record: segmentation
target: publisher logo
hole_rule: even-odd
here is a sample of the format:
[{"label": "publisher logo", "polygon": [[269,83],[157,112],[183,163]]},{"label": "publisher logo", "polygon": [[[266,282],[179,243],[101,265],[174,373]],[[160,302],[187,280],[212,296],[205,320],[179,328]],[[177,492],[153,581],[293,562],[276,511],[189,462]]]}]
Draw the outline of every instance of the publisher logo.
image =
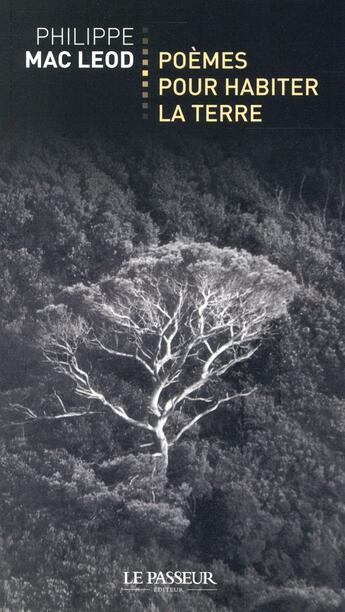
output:
[{"label": "publisher logo", "polygon": [[204,571],[169,571],[163,572],[145,571],[126,571],[124,574],[122,590],[126,590],[162,592],[168,592],[199,591],[203,590],[208,591],[212,591],[217,590],[217,583],[214,578],[212,572]]}]

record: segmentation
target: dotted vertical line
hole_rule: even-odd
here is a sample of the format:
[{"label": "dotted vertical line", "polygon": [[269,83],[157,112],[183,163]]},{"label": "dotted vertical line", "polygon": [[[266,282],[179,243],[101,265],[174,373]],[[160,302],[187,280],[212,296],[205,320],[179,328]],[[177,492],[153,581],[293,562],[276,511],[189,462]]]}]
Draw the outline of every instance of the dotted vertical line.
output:
[{"label": "dotted vertical line", "polygon": [[141,73],[142,93],[142,117],[145,121],[148,119],[149,101],[149,36],[148,38],[149,30],[145,25],[142,29],[142,69]]}]

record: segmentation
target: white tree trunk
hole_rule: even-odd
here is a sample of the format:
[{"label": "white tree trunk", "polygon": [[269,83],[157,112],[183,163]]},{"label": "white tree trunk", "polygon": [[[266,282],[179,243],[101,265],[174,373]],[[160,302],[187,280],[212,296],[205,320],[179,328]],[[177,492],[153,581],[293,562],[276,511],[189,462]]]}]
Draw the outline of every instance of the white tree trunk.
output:
[{"label": "white tree trunk", "polygon": [[169,447],[168,442],[166,436],[164,432],[165,419],[158,419],[156,424],[154,428],[154,434],[155,442],[162,457],[162,464],[165,471],[166,471],[168,467],[169,457]]}]

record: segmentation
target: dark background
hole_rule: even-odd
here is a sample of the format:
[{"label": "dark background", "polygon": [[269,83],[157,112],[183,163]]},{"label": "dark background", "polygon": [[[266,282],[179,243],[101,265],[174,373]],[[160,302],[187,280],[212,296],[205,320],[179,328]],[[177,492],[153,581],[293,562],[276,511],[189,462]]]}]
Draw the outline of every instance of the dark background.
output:
[{"label": "dark background", "polygon": [[[156,108],[154,83],[158,81],[154,75],[158,60],[158,49],[189,50],[193,45],[200,50],[246,50],[249,63],[248,69],[229,74],[229,76],[316,76],[320,82],[318,98],[289,98],[259,99],[264,105],[265,122],[262,127],[255,125],[247,129],[275,128],[324,129],[344,128],[344,34],[345,14],[344,3],[339,0],[234,0],[209,2],[192,0],[173,2],[150,0],[136,0],[116,2],[108,0],[82,2],[62,0],[44,1],[2,0],[0,28],[1,58],[0,118],[2,130],[14,129],[29,130],[38,125],[49,125],[71,132],[83,133],[91,127],[104,129],[117,128],[171,129],[171,125],[158,124]],[[35,31],[37,26],[117,26],[133,26],[136,30],[136,68],[131,70],[47,70],[25,69],[25,49],[35,50]],[[141,116],[140,61],[140,37],[143,24],[150,27],[150,72],[151,102],[149,122],[144,125]],[[234,124],[221,126],[222,132],[234,128]],[[217,129],[207,124],[203,129]],[[247,103],[256,103],[250,98],[246,98]]]}]

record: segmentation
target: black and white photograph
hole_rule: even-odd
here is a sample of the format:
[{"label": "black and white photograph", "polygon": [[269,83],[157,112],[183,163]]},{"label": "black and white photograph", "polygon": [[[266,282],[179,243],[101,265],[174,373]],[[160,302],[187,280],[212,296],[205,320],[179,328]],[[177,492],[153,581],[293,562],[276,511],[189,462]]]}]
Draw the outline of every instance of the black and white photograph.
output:
[{"label": "black and white photograph", "polygon": [[339,0],[118,0],[0,0],[0,612],[345,612],[345,4]]}]

